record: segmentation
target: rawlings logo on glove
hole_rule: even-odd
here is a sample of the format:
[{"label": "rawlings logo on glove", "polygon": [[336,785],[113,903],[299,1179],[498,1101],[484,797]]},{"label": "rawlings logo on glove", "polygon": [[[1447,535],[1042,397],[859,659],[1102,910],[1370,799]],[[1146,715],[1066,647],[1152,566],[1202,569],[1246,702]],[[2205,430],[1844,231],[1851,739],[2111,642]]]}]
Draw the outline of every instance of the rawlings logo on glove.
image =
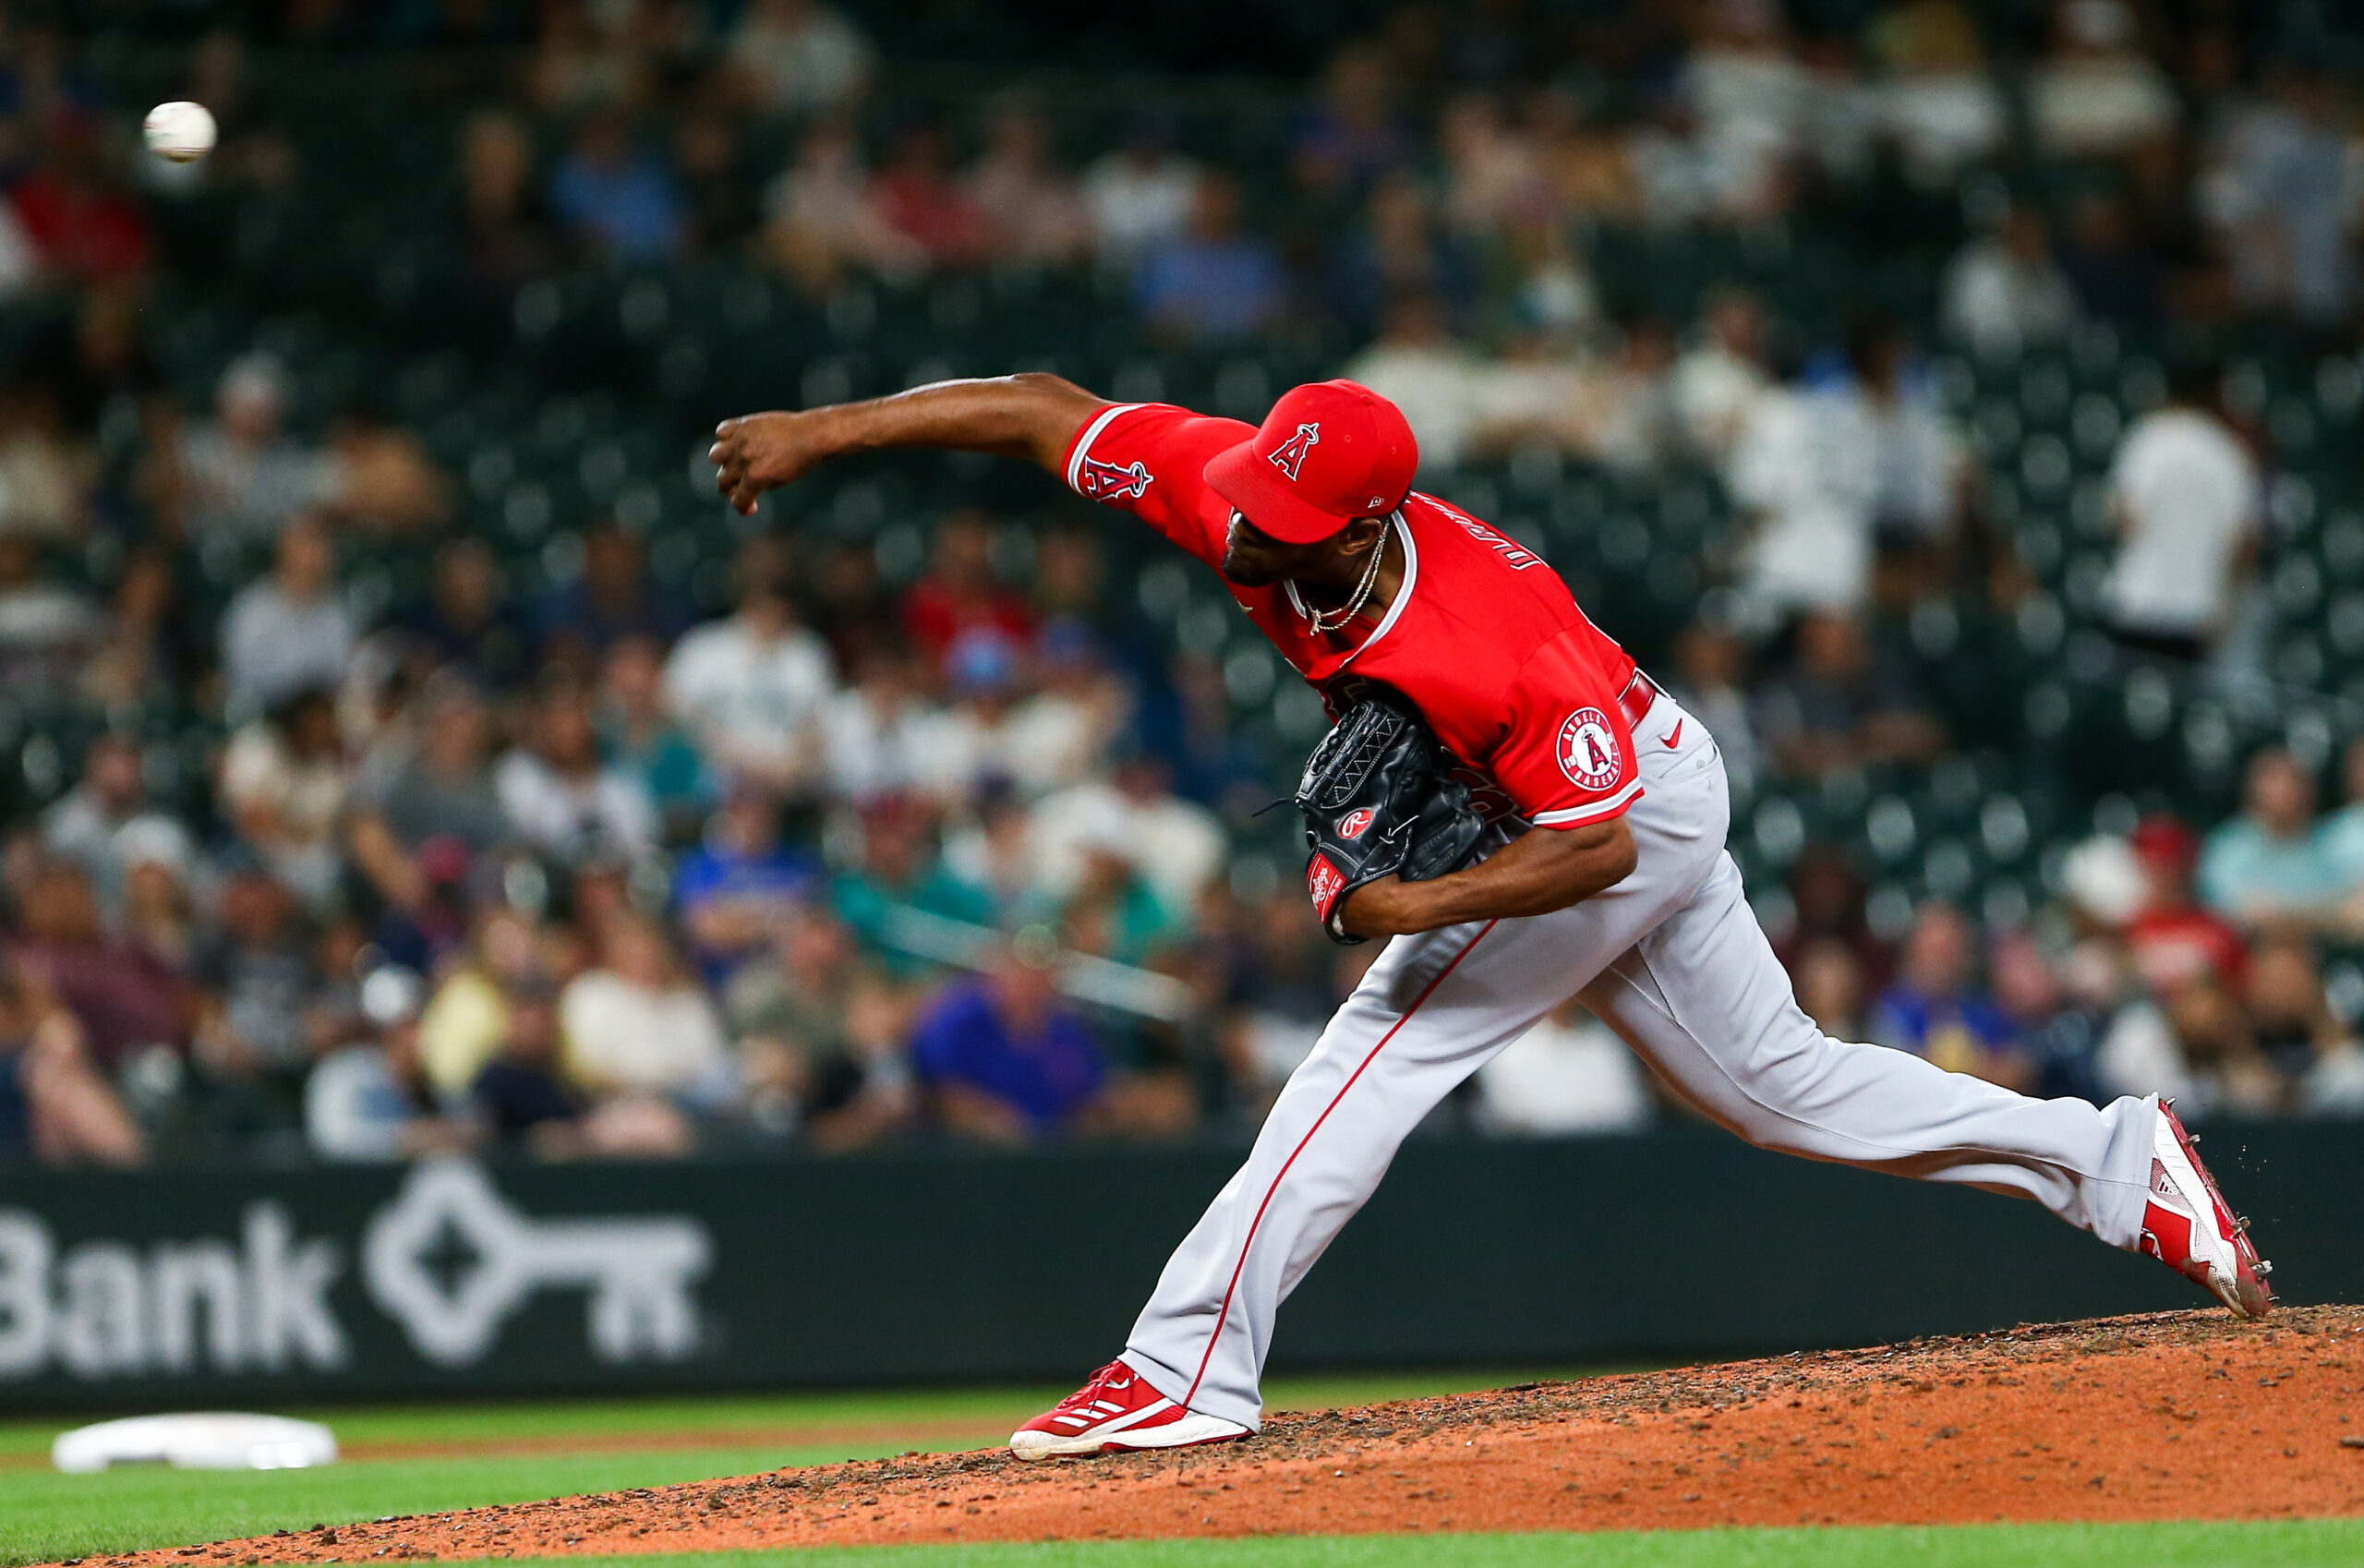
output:
[{"label": "rawlings logo on glove", "polygon": [[1412,705],[1392,691],[1374,687],[1347,711],[1309,756],[1294,801],[1304,815],[1309,850],[1307,887],[1317,912],[1332,939],[1351,945],[1365,939],[1345,933],[1335,917],[1347,894],[1365,884],[1391,874],[1411,881],[1434,879],[1467,863],[1484,826],[1465,785],[1451,776],[1451,759]]},{"label": "rawlings logo on glove", "polygon": [[1345,877],[1327,859],[1317,852],[1309,858],[1307,874],[1308,890],[1319,915],[1326,924],[1332,909],[1346,887]]}]

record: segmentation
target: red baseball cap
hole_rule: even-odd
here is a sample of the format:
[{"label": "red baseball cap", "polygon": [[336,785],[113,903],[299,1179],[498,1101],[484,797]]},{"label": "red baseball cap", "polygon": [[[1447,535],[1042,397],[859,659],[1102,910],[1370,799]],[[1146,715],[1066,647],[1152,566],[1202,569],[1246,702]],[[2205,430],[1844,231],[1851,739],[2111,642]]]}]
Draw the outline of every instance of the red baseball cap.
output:
[{"label": "red baseball cap", "polygon": [[2187,872],[2197,859],[2198,843],[2190,829],[2171,814],[2156,812],[2141,819],[2129,840],[2137,857],[2148,866],[2172,873]]},{"label": "red baseball cap", "polygon": [[1279,399],[1253,437],[1215,455],[1203,470],[1207,484],[1262,532],[1289,544],[1308,544],[1328,537],[1357,517],[1385,515],[1400,506],[1409,492],[1417,465],[1417,443],[1396,405],[1357,382],[1335,380],[1297,386]]}]

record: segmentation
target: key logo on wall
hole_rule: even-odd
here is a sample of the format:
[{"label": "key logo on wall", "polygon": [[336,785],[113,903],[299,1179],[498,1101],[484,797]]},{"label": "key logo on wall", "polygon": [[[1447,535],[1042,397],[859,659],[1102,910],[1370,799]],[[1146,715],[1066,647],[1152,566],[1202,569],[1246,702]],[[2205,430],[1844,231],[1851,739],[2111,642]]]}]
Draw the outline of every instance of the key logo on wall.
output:
[{"label": "key logo on wall", "polygon": [[[414,1167],[394,1201],[371,1217],[361,1248],[364,1281],[373,1300],[397,1321],[422,1357],[442,1366],[467,1365],[489,1352],[503,1322],[538,1289],[573,1287],[586,1290],[587,1336],[593,1357],[605,1362],[683,1359],[696,1347],[697,1314],[691,1286],[710,1266],[712,1248],[706,1225],[687,1216],[537,1220],[522,1212],[498,1192],[479,1167],[464,1161],[431,1161]],[[435,1267],[435,1260],[454,1241],[472,1257],[447,1283]]]},{"label": "key logo on wall", "polygon": [[[334,1372],[355,1364],[350,1323],[340,1320],[333,1291],[357,1253],[346,1237],[301,1235],[288,1205],[267,1198],[245,1204],[234,1236],[200,1235],[136,1241],[103,1236],[62,1246],[51,1222],[33,1211],[0,1208],[0,1381],[33,1378],[54,1369],[79,1381],[160,1375]],[[547,1219],[526,1213],[501,1193],[482,1168],[462,1160],[418,1164],[360,1228],[359,1284],[423,1360],[445,1369],[475,1365],[494,1352],[503,1325],[541,1290],[583,1291],[590,1358],[604,1364],[682,1361],[697,1351],[702,1329],[695,1287],[711,1267],[714,1241],[705,1222],[687,1215],[619,1215]]]}]

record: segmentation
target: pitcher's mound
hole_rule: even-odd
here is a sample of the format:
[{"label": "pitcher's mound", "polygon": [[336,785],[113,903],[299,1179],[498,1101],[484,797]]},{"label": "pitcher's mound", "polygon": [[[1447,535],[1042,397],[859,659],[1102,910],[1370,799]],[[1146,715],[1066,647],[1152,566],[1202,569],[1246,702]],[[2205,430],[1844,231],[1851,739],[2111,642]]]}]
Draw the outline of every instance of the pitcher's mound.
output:
[{"label": "pitcher's mound", "polygon": [[217,1562],[309,1562],[411,1556],[551,1555],[896,1541],[1296,1533],[1643,1528],[1711,1526],[2262,1517],[2364,1514],[2364,1308],[2313,1308],[2245,1325],[2218,1311],[2159,1314],[1573,1382],[1273,1418],[1255,1439],[1174,1453],[1029,1465],[995,1452],[856,1463],[731,1480],[416,1518],[224,1545],[202,1554]]}]

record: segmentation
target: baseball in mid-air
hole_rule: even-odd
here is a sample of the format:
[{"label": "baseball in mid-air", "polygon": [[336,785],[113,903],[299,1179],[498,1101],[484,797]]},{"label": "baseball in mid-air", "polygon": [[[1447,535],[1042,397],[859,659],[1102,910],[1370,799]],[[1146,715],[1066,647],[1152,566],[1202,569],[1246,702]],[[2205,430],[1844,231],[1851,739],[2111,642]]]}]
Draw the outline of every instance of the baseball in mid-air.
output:
[{"label": "baseball in mid-air", "polygon": [[151,110],[144,120],[144,135],[148,147],[161,157],[175,163],[190,163],[205,155],[215,146],[217,129],[214,118],[203,105],[193,102],[178,101],[162,103]]}]

